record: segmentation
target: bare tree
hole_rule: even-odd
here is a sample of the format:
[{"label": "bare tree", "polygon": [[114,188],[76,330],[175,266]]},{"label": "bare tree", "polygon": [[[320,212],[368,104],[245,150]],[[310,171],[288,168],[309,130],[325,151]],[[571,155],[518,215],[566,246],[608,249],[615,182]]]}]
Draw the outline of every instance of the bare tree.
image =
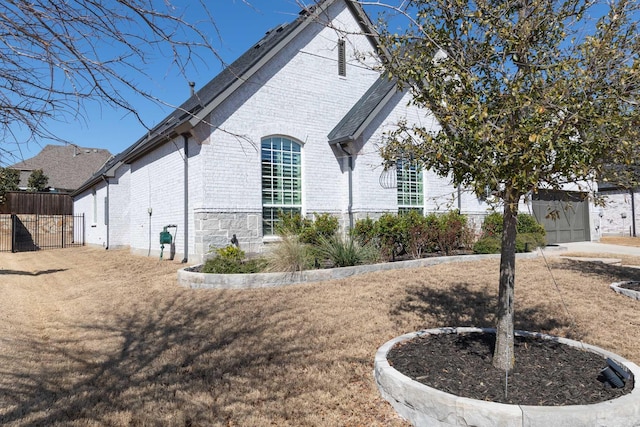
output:
[{"label": "bare tree", "polygon": [[[212,55],[220,59],[212,43],[211,35],[220,36],[204,0],[190,2],[188,7],[196,10],[180,9],[167,0],[161,2],[152,0],[4,0],[0,5],[0,136],[0,161],[15,158],[22,144],[44,139],[61,139],[49,132],[51,121],[69,121],[84,118],[86,102],[95,101],[108,106],[125,110],[140,118],[130,99],[132,93],[157,102],[163,102],[137,84],[144,79],[149,79],[149,66],[158,67],[159,60],[164,60],[167,66],[176,66],[181,73],[202,54]],[[185,17],[186,12],[199,17],[199,22],[191,22]]]}]

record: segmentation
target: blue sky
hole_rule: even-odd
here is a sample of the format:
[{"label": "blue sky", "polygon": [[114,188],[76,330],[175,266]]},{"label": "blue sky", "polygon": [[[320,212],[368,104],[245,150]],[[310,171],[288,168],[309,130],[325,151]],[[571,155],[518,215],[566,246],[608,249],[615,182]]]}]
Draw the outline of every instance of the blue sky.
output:
[{"label": "blue sky", "polygon": [[[293,21],[300,11],[299,3],[312,4],[314,0],[203,0],[207,5],[218,30],[218,34],[203,21],[202,28],[210,28],[211,42],[224,62],[229,64],[264,36],[265,32],[280,24]],[[125,149],[146,133],[146,129],[133,114],[94,102],[85,104],[84,117],[72,118],[63,123],[52,122],[49,130],[60,138],[82,147],[105,148],[115,155]],[[189,97],[188,81],[195,81],[197,90],[222,71],[223,63],[210,52],[202,52],[202,60],[196,60],[185,76],[170,66],[171,58],[158,58],[157,62],[149,63],[146,70],[152,78],[148,79],[140,78],[138,84],[168,105],[178,106]],[[132,93],[129,100],[147,126],[153,127],[174,109],[156,104]],[[31,142],[27,145],[21,145],[14,161],[34,157],[46,144],[55,142],[44,140],[39,144]],[[205,16],[194,16],[197,9],[195,0],[171,0],[172,5],[186,8],[187,20],[192,21],[205,20]],[[366,7],[373,21],[381,11],[390,12],[387,8],[370,6],[376,2],[370,1]],[[96,49],[109,49],[96,42]],[[403,3],[398,0],[391,0],[383,3]]]},{"label": "blue sky", "polygon": [[[282,23],[293,21],[298,15],[300,7],[295,0],[215,0],[207,2],[220,35],[211,30],[211,40],[221,57],[226,63],[230,63],[264,36],[265,32]],[[53,122],[49,128],[58,137],[83,147],[106,148],[114,155],[122,151],[146,133],[145,127],[132,114],[95,103],[85,104],[85,119],[69,120],[65,123]],[[160,61],[156,64],[150,64],[148,69],[153,79],[145,82],[156,97],[171,105],[180,105],[189,95],[188,81],[195,81],[196,89],[201,87],[221,71],[223,65],[213,54],[204,52],[201,60],[195,62],[197,66],[189,69],[186,78],[168,64],[170,60]],[[137,110],[147,126],[154,126],[172,110],[168,107],[160,106],[132,94],[131,102]],[[45,140],[38,144],[33,142],[21,147],[21,157],[25,159],[35,156],[44,145],[55,142]],[[189,0],[176,0],[171,3],[178,5],[189,4]],[[192,21],[199,18],[187,16]]]}]

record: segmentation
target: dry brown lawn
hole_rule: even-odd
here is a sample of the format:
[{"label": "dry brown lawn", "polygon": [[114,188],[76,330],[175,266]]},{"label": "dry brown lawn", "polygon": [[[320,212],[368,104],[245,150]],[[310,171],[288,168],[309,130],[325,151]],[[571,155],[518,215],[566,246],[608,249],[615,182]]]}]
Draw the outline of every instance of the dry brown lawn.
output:
[{"label": "dry brown lawn", "polygon": [[627,246],[631,246],[640,247],[640,238],[636,237],[614,236],[605,236],[600,239],[601,243],[621,245]]},{"label": "dry brown lawn", "polygon": [[[127,251],[106,251],[87,247],[18,254],[0,253],[0,424],[12,426],[367,426],[406,426],[379,396],[372,377],[373,358],[378,346],[397,335],[424,328],[455,325],[492,326],[498,279],[498,261],[484,261],[369,274],[348,279],[278,288],[237,291],[191,290],[176,286],[176,271],[181,264],[130,255]],[[518,262],[516,293],[517,327],[580,339],[615,352],[640,364],[640,303],[612,292],[608,286],[613,281],[640,280],[640,269],[574,261],[550,258],[551,273],[541,258]],[[625,257],[623,262],[640,266],[640,259]]]}]

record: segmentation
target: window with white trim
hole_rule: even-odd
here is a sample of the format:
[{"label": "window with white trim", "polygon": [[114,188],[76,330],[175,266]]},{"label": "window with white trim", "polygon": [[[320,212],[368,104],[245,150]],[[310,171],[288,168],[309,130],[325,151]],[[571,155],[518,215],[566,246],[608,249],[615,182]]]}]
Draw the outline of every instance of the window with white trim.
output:
[{"label": "window with white trim", "polygon": [[301,145],[289,138],[277,136],[262,139],[261,148],[262,194],[263,216],[263,232],[264,236],[274,235],[279,218],[283,214],[287,215],[300,214],[302,205],[301,158]]},{"label": "window with white trim", "polygon": [[396,166],[397,182],[397,193],[398,213],[404,213],[412,210],[416,210],[423,214],[424,210],[423,177],[422,170],[415,162],[402,158],[397,160]]}]

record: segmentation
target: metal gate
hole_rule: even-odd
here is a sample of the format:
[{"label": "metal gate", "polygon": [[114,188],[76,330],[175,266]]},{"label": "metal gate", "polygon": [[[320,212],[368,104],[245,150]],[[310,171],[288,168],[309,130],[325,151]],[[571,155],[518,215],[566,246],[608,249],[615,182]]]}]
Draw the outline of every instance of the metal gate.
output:
[{"label": "metal gate", "polygon": [[20,252],[80,246],[84,246],[84,215],[49,215],[27,214],[0,214],[0,252]]}]

